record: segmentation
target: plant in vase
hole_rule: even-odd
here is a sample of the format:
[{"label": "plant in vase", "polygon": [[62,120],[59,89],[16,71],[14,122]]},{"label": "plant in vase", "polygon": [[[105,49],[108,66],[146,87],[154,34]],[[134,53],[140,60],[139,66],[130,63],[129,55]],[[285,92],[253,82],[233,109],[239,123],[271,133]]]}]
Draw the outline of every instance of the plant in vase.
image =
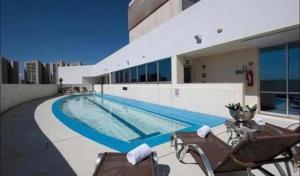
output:
[{"label": "plant in vase", "polygon": [[233,103],[229,103],[231,104],[224,106],[227,107],[229,110],[230,114],[235,120],[240,121],[246,121],[250,120],[254,117],[257,107],[257,105],[255,105],[251,107],[249,105],[243,106],[242,107],[240,103],[235,104]]}]

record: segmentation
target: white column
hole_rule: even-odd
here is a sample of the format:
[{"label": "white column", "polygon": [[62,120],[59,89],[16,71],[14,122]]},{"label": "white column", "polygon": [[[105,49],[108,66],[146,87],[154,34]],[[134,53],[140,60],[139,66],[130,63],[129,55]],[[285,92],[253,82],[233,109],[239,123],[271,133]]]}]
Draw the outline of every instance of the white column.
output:
[{"label": "white column", "polygon": [[183,84],[184,82],[184,66],[181,58],[177,56],[173,56],[172,59],[172,84]]},{"label": "white column", "polygon": [[177,56],[173,56],[171,59],[171,63],[172,77],[172,84],[176,84],[178,83],[178,79],[177,70],[178,70],[177,66],[178,58]]}]

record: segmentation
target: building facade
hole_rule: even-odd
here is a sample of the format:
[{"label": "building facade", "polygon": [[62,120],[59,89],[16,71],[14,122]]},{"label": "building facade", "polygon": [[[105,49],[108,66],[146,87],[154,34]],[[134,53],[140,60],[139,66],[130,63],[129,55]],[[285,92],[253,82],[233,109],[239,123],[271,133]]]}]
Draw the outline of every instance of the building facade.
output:
[{"label": "building facade", "polygon": [[0,75],[1,79],[0,82],[4,84],[18,84],[19,82],[19,66],[17,61],[13,61],[6,59],[3,56],[0,60]]},{"label": "building facade", "polygon": [[151,1],[143,0],[132,0],[129,5],[128,12],[128,21],[129,41],[132,42],[142,36],[156,27],[175,16],[191,6],[200,0],[149,0]]},{"label": "building facade", "polygon": [[[141,1],[135,0],[129,6],[129,32],[131,39],[129,44],[94,65],[75,67],[67,67],[59,68],[59,77],[63,78],[65,84],[94,84],[99,82],[99,78],[109,78],[109,84],[104,86],[104,93],[195,111],[225,117],[229,116],[225,104],[238,102],[251,105],[257,104],[259,113],[289,118],[299,118],[300,110],[300,67],[299,55],[300,49],[299,0],[293,0],[283,1],[275,0],[271,3],[267,0],[257,0],[247,1],[231,0],[227,1],[213,0],[193,1],[184,10],[182,1],[163,0],[159,1]],[[141,16],[139,9],[149,9]]]},{"label": "building facade", "polygon": [[43,83],[42,78],[43,78],[42,73],[43,69],[43,65],[40,61],[36,60],[31,60],[33,61],[24,62],[24,79],[26,84],[41,84]]},{"label": "building facade", "polygon": [[65,66],[65,62],[61,60],[60,60],[56,62],[54,62],[49,64],[50,68],[50,84],[56,84],[60,83],[58,81],[59,78],[58,77],[58,67],[63,67]]}]

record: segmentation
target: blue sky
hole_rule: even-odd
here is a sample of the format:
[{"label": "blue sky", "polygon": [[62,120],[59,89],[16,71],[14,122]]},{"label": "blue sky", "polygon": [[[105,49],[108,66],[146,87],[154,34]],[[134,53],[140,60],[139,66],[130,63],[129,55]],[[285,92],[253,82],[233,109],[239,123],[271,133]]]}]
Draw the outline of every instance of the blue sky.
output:
[{"label": "blue sky", "polygon": [[1,56],[11,59],[19,61],[21,74],[23,67],[23,61],[35,59],[38,59],[44,62],[49,62],[61,59],[67,62],[81,61],[85,64],[95,64],[100,60],[111,54],[128,43],[127,13],[129,0],[1,0]]}]

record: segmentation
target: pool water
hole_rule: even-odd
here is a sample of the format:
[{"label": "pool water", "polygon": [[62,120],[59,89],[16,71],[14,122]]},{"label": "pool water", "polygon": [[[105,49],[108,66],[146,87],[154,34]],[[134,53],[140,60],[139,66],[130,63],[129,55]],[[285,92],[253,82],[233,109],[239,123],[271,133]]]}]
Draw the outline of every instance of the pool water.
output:
[{"label": "pool water", "polygon": [[74,96],[67,99],[62,103],[61,108],[64,113],[69,116],[77,120],[82,122],[88,126],[103,134],[116,138],[123,141],[129,142],[137,140],[142,140],[146,138],[169,133],[182,129],[186,128],[190,125],[184,123],[173,120],[163,116],[132,107],[105,99],[101,97],[93,95],[86,96]]},{"label": "pool water", "polygon": [[194,131],[203,125],[207,125],[213,127],[224,123],[225,119],[220,117],[179,109],[125,98],[104,94],[91,94],[89,95],[77,95],[67,96],[57,99],[52,106],[52,110],[56,118],[60,120],[63,124],[84,136],[94,141],[121,152],[127,152],[140,144],[145,143],[152,147],[169,141],[173,131]]}]

